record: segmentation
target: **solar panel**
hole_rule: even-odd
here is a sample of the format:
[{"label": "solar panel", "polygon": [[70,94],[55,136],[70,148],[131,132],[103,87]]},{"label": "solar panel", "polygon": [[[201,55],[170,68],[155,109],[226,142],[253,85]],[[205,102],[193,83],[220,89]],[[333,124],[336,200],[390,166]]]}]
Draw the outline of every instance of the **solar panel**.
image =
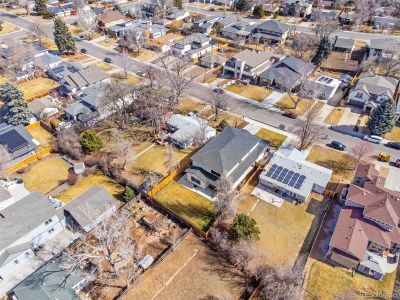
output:
[{"label": "solar panel", "polygon": [[329,84],[330,83],[334,80],[332,79],[328,79],[327,83]]},{"label": "solar panel", "polygon": [[275,170],[276,170],[277,166],[276,164],[273,164],[268,171],[266,175],[267,177],[271,177],[271,176]]},{"label": "solar panel", "polygon": [[283,169],[284,168],[280,166],[279,165],[272,176],[273,179],[276,179]]},{"label": "solar panel", "polygon": [[27,146],[28,145],[28,141],[15,130],[13,129],[9,131],[8,131],[3,134],[0,135],[0,143],[5,146],[6,146],[9,152],[12,153],[21,149]]},{"label": "solar panel", "polygon": [[294,173],[293,171],[289,171],[285,177],[282,182],[285,184],[287,184],[290,180],[292,177]]},{"label": "solar panel", "polygon": [[293,187],[297,181],[300,176],[300,175],[299,173],[295,173],[291,179],[289,183],[289,186]]},{"label": "solar panel", "polygon": [[284,168],[282,172],[280,174],[277,179],[279,182],[283,182],[282,181],[288,172],[288,169]]},{"label": "solar panel", "polygon": [[303,183],[306,177],[303,175],[301,175],[295,185],[294,188],[299,189]]}]

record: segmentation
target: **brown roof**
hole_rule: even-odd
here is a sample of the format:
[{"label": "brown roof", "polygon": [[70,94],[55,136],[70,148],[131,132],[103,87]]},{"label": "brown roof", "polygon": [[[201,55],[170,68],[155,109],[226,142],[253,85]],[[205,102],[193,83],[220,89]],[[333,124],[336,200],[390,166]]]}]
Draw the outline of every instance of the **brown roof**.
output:
[{"label": "brown roof", "polygon": [[359,262],[357,259],[346,253],[339,250],[333,249],[330,256],[330,259],[336,262],[345,267],[350,268],[355,268],[358,266]]},{"label": "brown roof", "polygon": [[97,20],[102,23],[105,24],[116,21],[121,19],[125,19],[125,17],[122,13],[117,10],[107,10],[97,17]]},{"label": "brown roof", "polygon": [[366,177],[372,180],[377,177],[379,176],[379,172],[376,169],[374,165],[370,164],[362,164],[358,166],[355,173],[355,177]]}]

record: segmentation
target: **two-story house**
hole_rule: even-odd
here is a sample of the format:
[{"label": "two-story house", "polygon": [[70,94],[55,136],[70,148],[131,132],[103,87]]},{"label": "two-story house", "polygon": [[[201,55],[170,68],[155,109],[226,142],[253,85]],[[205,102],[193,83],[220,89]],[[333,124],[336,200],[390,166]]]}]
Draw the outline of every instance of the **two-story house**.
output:
[{"label": "two-story house", "polygon": [[218,181],[223,177],[227,178],[232,185],[232,188],[236,188],[246,176],[253,168],[256,162],[263,158],[268,151],[270,143],[257,137],[246,130],[232,127],[226,127],[220,134],[212,139],[196,153],[192,156],[190,165],[185,171],[185,184],[190,188],[203,194],[212,195]]},{"label": "two-story house", "polygon": [[223,17],[216,15],[218,16],[210,16],[193,22],[193,29],[196,33],[197,32],[205,34],[209,34],[212,31],[214,23]]},{"label": "two-story house", "polygon": [[378,75],[369,72],[365,72],[360,75],[356,85],[352,88],[348,95],[347,99],[349,104],[358,107],[362,108],[367,113],[371,113],[376,107],[382,103],[387,100],[394,100],[396,89],[398,85],[399,81],[395,78]]},{"label": "two-story house", "polygon": [[274,20],[269,20],[264,22],[263,22],[258,25],[253,29],[253,33],[251,35],[251,39],[253,42],[267,44],[280,44],[286,40],[290,32],[290,28],[287,24]]},{"label": "two-story house", "polygon": [[238,21],[236,22],[231,24],[221,29],[221,34],[222,36],[232,40],[244,40],[248,38],[251,34],[256,26],[255,22],[242,21]]},{"label": "two-story house", "polygon": [[50,239],[63,230],[62,224],[52,203],[48,200],[46,196],[38,192],[34,192],[6,207],[0,211],[0,280],[6,280],[30,259],[35,258],[34,250],[38,249]]},{"label": "two-story house", "polygon": [[270,51],[256,51],[247,49],[235,55],[229,60],[225,62],[224,67],[224,75],[228,75],[233,77],[235,79],[248,79],[253,80],[261,73],[266,69],[270,67],[277,62],[284,56],[277,54]]},{"label": "two-story house", "polygon": [[399,227],[400,215],[400,193],[389,189],[385,188],[385,178],[379,176],[379,173],[374,166],[370,165],[358,165],[352,185],[342,191],[341,198],[344,202],[344,206],[341,211],[329,244],[328,259],[334,263],[346,268],[357,271],[378,280],[382,279],[384,275],[396,271],[400,252],[400,231]]},{"label": "two-story house", "polygon": [[96,19],[99,28],[103,30],[115,25],[124,23],[125,21],[125,17],[120,11],[116,10],[107,10],[98,16],[97,17],[97,21]]},{"label": "two-story house", "polygon": [[171,50],[174,55],[181,56],[185,56],[193,60],[198,60],[200,57],[209,52],[212,51],[212,46],[210,43],[210,38],[203,34],[199,33],[195,33],[188,36],[176,42],[172,45]]},{"label": "two-story house", "polygon": [[280,10],[283,15],[289,16],[302,17],[306,17],[310,15],[312,11],[312,1],[304,0],[285,0],[281,5]]}]

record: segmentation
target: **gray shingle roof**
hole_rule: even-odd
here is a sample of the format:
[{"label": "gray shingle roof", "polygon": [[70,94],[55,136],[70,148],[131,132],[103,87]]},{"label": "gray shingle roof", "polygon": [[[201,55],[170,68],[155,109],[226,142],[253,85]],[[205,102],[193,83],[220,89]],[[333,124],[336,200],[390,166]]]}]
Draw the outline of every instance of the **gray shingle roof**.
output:
[{"label": "gray shingle roof", "polygon": [[379,38],[375,39],[372,39],[370,43],[370,48],[377,49],[379,49],[387,51],[392,51],[397,54],[400,54],[400,41],[392,38]]},{"label": "gray shingle roof", "polygon": [[56,210],[49,201],[45,195],[37,192],[33,192],[20,200],[0,211],[1,216],[0,219],[0,249],[4,249],[23,236],[52,217],[56,216]]},{"label": "gray shingle roof", "polygon": [[393,98],[398,82],[398,80],[394,78],[382,76],[366,72],[368,73],[362,73],[359,78],[355,87],[354,86],[354,90],[361,89],[365,91],[370,94],[379,95],[388,92],[389,96]]},{"label": "gray shingle roof", "polygon": [[289,26],[284,23],[274,20],[268,20],[258,25],[257,28],[258,29],[266,30],[274,32],[281,33],[281,34],[286,32],[289,30]]},{"label": "gray shingle roof", "polygon": [[94,65],[68,75],[64,78],[65,84],[71,87],[72,88],[81,88],[87,85],[93,84],[97,82],[101,81],[111,76]]},{"label": "gray shingle roof", "polygon": [[219,135],[215,137],[194,155],[193,155],[192,160],[196,165],[204,167],[206,169],[212,170],[222,175],[230,171],[237,164],[242,160],[245,155],[249,153],[252,148],[262,141],[261,139],[251,134],[247,130],[230,127],[226,127]]},{"label": "gray shingle roof", "polygon": [[9,125],[5,123],[0,123],[0,144],[7,147],[11,159],[14,159],[24,155],[36,149],[37,145],[33,142],[33,138],[29,132],[25,128],[22,124],[15,126]]},{"label": "gray shingle roof", "polygon": [[349,49],[351,50],[354,46],[355,40],[353,39],[348,38],[344,38],[336,36],[335,40],[334,47],[340,48]]}]

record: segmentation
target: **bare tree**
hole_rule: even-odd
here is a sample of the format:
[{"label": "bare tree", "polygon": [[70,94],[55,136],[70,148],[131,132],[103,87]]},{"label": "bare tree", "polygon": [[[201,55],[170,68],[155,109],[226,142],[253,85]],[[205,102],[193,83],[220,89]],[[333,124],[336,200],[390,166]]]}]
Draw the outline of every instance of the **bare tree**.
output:
[{"label": "bare tree", "polygon": [[77,21],[78,25],[88,32],[89,36],[91,36],[93,32],[97,28],[96,15],[91,8],[92,7],[86,6],[78,6],[77,11],[78,18]]},{"label": "bare tree", "polygon": [[360,25],[366,22],[372,21],[371,20],[377,7],[379,7],[379,0],[355,0],[354,3],[356,7],[355,12],[360,15],[359,19]]},{"label": "bare tree", "polygon": [[[193,75],[189,78],[185,77],[185,73],[187,69],[191,66],[190,62],[183,56],[175,56],[170,53],[168,53],[161,57],[161,63],[164,70],[166,74],[165,76],[168,82],[168,85],[171,91],[170,106],[174,106],[179,103],[180,98],[184,95],[185,91],[193,80],[194,76]],[[172,62],[168,64],[168,62],[172,57]]]},{"label": "bare tree", "polygon": [[5,173],[7,168],[7,164],[11,161],[11,157],[8,151],[6,146],[0,145],[0,167],[1,177],[6,177],[6,173]]},{"label": "bare tree", "polygon": [[54,147],[60,152],[68,155],[75,159],[79,159],[82,157],[83,153],[82,147],[78,133],[72,128],[67,128],[69,129],[64,129],[60,130],[57,134],[57,138]]},{"label": "bare tree", "polygon": [[225,94],[224,93],[220,93],[217,91],[212,91],[206,96],[205,100],[211,107],[214,116],[214,120],[216,121],[221,111],[227,108],[227,98]]},{"label": "bare tree", "polygon": [[119,40],[119,44],[121,48],[125,48],[137,54],[139,53],[141,48],[142,48],[146,41],[146,36],[145,31],[137,27],[135,27],[126,31],[125,37]]},{"label": "bare tree", "polygon": [[374,150],[373,146],[368,142],[364,141],[361,141],[350,148],[350,152],[353,159],[354,167],[355,168],[357,168],[358,164],[365,159],[371,156]]},{"label": "bare tree", "polygon": [[303,33],[300,33],[295,35],[292,39],[291,48],[292,48],[294,52],[294,56],[304,59],[306,58],[309,59],[313,56],[313,53],[309,53],[310,51],[315,52],[316,48],[318,45],[318,41],[316,37],[312,35]]},{"label": "bare tree", "polygon": [[165,160],[164,164],[167,168],[170,174],[171,173],[177,168],[179,162],[174,150],[173,145],[168,143],[168,144],[165,145]]},{"label": "bare tree", "polygon": [[319,36],[320,38],[321,39],[327,37],[329,37],[338,27],[338,22],[335,20],[333,20],[324,16],[320,13],[317,13],[316,18],[317,23],[314,29],[315,34]]},{"label": "bare tree", "polygon": [[126,78],[128,77],[128,73],[130,66],[130,60],[128,52],[126,49],[122,49],[120,53],[119,54],[120,59],[122,66],[122,68],[124,73],[124,77]]},{"label": "bare tree", "polygon": [[149,81],[149,86],[152,88],[159,84],[161,78],[162,78],[160,70],[156,68],[151,65],[146,65],[143,71],[145,75],[145,76]]},{"label": "bare tree", "polygon": [[132,162],[133,152],[133,146],[131,142],[128,138],[121,137],[119,133],[115,134],[116,138],[115,143],[112,144],[113,150],[115,156],[118,169],[122,172],[125,171],[127,164]]},{"label": "bare tree", "polygon": [[237,195],[237,190],[233,189],[231,181],[227,177],[223,176],[218,181],[216,185],[215,194],[215,199],[216,197],[215,203],[214,201],[217,211],[217,215],[221,215],[223,218],[233,216],[234,212],[232,207],[232,203],[234,199]]},{"label": "bare tree", "polygon": [[32,36],[33,40],[37,40],[38,41],[41,46],[44,38],[48,37],[48,35],[46,29],[43,24],[37,23],[32,23],[30,27],[30,32]]},{"label": "bare tree", "polygon": [[199,128],[195,134],[194,136],[193,143],[194,145],[199,147],[204,145],[208,140],[208,135],[209,129],[208,122],[205,120],[198,118],[197,119],[199,126]]},{"label": "bare tree", "polygon": [[114,79],[109,82],[104,84],[102,87],[101,105],[98,111],[102,115],[110,115],[110,120],[113,121],[116,126],[121,129],[125,129],[129,121],[130,115],[130,108],[135,97],[135,92],[133,88],[117,79]]},{"label": "bare tree", "polygon": [[[371,61],[371,63],[369,66],[370,70],[375,73],[380,74],[384,76],[393,77],[400,79],[400,62],[399,60],[392,57],[384,58],[385,57],[380,57]],[[400,50],[400,45],[399,47],[399,52]]]},{"label": "bare tree", "polygon": [[[111,286],[123,283],[124,286],[129,287],[139,272],[136,263],[140,259],[141,250],[132,238],[129,225],[130,213],[125,210],[120,210],[97,226],[88,234],[83,236],[74,247],[68,248],[65,254],[65,264],[69,266],[69,270],[78,268],[93,273],[94,266],[97,270],[96,281]],[[93,218],[93,210],[82,207],[81,208],[90,220]]]},{"label": "bare tree", "polygon": [[317,123],[319,113],[319,109],[315,106],[310,106],[306,111],[301,120],[299,120],[295,129],[294,132],[299,138],[299,142],[296,148],[301,151],[311,146],[315,141],[319,136],[320,138],[323,128],[320,124]]},{"label": "bare tree", "polygon": [[171,0],[151,0],[151,4],[155,7],[155,13],[158,18],[163,19],[164,19],[171,10],[171,9],[173,6],[173,1]]},{"label": "bare tree", "polygon": [[7,65],[6,68],[7,70],[13,77],[15,73],[22,72],[26,72],[33,77],[34,61],[34,49],[31,43],[22,44],[16,43],[11,43],[8,58],[8,59],[2,62]]}]

